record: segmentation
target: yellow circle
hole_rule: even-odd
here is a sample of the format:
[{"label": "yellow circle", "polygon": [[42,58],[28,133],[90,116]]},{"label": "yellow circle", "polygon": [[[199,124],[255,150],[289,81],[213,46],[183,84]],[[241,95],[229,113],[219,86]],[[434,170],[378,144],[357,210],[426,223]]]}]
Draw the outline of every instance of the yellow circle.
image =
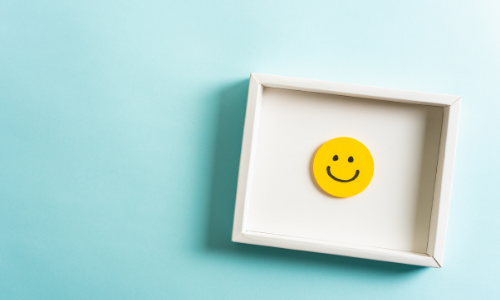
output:
[{"label": "yellow circle", "polygon": [[314,176],[319,186],[326,192],[336,197],[350,197],[360,193],[370,184],[374,171],[374,163],[372,155],[366,146],[357,140],[349,137],[339,137],[328,141],[319,148],[314,158],[313,165],[313,170]]}]

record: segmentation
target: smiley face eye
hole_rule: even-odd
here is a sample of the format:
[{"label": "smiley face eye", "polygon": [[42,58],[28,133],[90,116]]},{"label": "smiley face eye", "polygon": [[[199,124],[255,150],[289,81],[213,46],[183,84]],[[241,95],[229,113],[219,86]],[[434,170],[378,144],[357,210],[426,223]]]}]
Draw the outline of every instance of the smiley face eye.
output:
[{"label": "smiley face eye", "polygon": [[338,156],[336,155],[333,157],[333,161],[337,161],[338,160]]},{"label": "smiley face eye", "polygon": [[354,160],[352,156],[351,155],[348,159],[348,162],[352,163]]}]

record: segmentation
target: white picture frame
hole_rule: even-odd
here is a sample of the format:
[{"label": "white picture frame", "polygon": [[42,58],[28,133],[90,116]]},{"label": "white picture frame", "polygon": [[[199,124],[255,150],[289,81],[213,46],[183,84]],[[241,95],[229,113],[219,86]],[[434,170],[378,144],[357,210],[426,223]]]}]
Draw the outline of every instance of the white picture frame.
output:
[{"label": "white picture frame", "polygon": [[[232,239],[235,242],[331,254],[422,266],[439,268],[443,267],[445,241],[452,186],[453,172],[457,140],[459,115],[461,98],[457,96],[436,94],[331,82],[252,73],[250,77],[248,96],[239,171]],[[405,251],[327,240],[315,239],[304,236],[281,235],[271,232],[257,232],[248,228],[248,218],[252,197],[252,182],[257,156],[257,147],[262,109],[263,93],[265,88],[279,89],[344,96],[365,99],[372,101],[386,101],[438,107],[443,108],[442,123],[439,141],[432,207],[429,218],[427,247],[424,253]]]}]

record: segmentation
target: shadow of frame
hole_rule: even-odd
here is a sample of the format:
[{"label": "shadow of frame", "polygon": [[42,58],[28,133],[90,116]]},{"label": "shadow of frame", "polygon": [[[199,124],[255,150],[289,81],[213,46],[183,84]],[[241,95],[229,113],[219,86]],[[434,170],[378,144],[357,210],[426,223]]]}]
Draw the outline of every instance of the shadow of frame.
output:
[{"label": "shadow of frame", "polygon": [[242,80],[229,85],[221,90],[220,94],[215,149],[213,161],[211,188],[208,211],[208,222],[205,229],[206,233],[205,250],[232,256],[238,256],[250,262],[257,260],[276,263],[297,264],[312,266],[330,267],[336,269],[357,270],[362,272],[373,273],[380,275],[401,275],[405,273],[413,273],[429,269],[423,267],[340,256],[245,244],[235,243],[231,241],[234,210],[242,139],[248,91],[248,80]]}]

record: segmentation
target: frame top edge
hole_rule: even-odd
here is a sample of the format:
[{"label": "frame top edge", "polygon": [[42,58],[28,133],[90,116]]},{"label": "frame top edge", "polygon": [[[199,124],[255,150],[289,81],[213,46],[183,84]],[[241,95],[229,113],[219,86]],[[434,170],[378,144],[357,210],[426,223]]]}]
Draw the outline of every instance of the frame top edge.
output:
[{"label": "frame top edge", "polygon": [[395,101],[399,100],[415,102],[420,102],[424,104],[431,104],[442,106],[449,106],[460,100],[460,96],[399,89],[372,86],[337,82],[330,81],[290,77],[274,75],[258,73],[251,73],[249,77],[254,79],[260,84],[265,87],[291,89],[314,92],[320,92],[366,98],[373,98],[385,100],[391,100]]}]

